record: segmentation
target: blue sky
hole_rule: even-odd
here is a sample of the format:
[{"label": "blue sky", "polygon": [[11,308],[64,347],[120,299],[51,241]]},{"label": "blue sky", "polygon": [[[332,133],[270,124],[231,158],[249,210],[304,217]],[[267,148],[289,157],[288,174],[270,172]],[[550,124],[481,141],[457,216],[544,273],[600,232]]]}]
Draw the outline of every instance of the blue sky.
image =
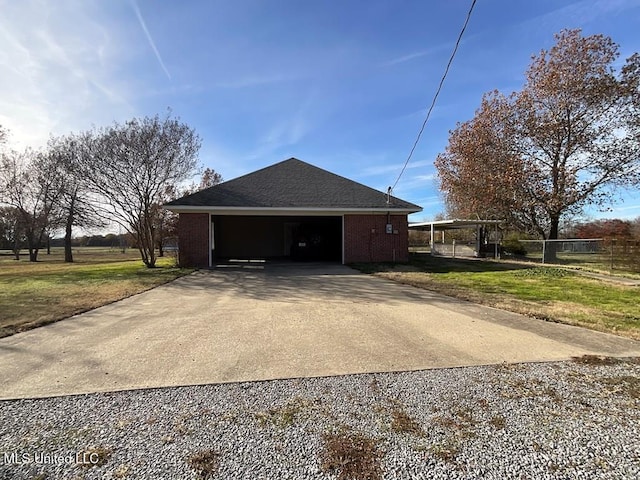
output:
[{"label": "blue sky", "polygon": [[[0,124],[10,129],[10,147],[43,146],[50,134],[57,135],[167,111],[168,107],[202,136],[201,163],[230,179],[293,156],[383,191],[394,183],[416,137],[470,5],[470,0],[361,1],[273,0],[199,1],[105,0],[0,0]],[[520,88],[532,55],[554,44],[553,34],[564,28],[582,28],[584,34],[604,33],[621,46],[621,60],[640,49],[640,0],[478,0],[472,17],[437,104],[417,150],[393,194],[425,208],[411,220],[429,219],[444,210],[432,161],[447,145],[448,132],[458,122],[471,118],[484,92],[497,89],[507,93]],[[640,217],[640,202],[627,192],[611,212],[591,215],[625,218]]]}]

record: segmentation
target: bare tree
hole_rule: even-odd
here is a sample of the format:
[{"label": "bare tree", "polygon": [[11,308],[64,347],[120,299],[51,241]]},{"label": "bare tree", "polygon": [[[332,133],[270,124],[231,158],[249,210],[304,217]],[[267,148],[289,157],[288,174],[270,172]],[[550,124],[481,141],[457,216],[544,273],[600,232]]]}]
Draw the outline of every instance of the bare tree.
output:
[{"label": "bare tree", "polygon": [[156,261],[155,245],[157,233],[154,212],[166,187],[179,184],[192,175],[197,163],[197,156],[200,146],[200,139],[193,129],[171,116],[169,111],[166,117],[146,117],[129,121],[122,125],[116,123],[110,127],[90,132],[82,136],[83,151],[80,160],[82,174],[89,182],[91,190],[99,196],[101,212],[105,218],[120,225],[133,236],[145,265],[150,268],[155,267]]},{"label": "bare tree", "polygon": [[619,54],[619,48],[610,38],[602,35],[582,36],[580,30],[566,30],[556,35],[556,44],[548,51],[544,50],[534,57],[526,75],[526,84],[522,90],[507,97],[496,92],[485,97],[473,120],[458,125],[451,133],[447,150],[437,158],[436,165],[443,189],[449,203],[468,214],[505,216],[518,226],[537,233],[548,239],[557,239],[562,218],[579,213],[587,204],[601,207],[611,202],[615,188],[637,188],[640,177],[640,165],[638,125],[638,74],[640,70],[640,59],[637,54],[629,58],[617,77],[613,65]]},{"label": "bare tree", "polygon": [[72,241],[74,227],[94,228],[103,227],[106,223],[102,218],[98,211],[95,200],[92,196],[87,178],[83,175],[79,161],[82,153],[81,137],[71,135],[50,139],[47,153],[52,167],[57,169],[56,173],[61,180],[61,191],[57,212],[59,220],[58,226],[65,230],[64,242],[65,262],[73,262]]},{"label": "bare tree", "polygon": [[61,192],[61,180],[56,167],[51,164],[48,157],[40,152],[28,150],[22,153],[10,152],[3,155],[0,164],[0,202],[14,208],[28,248],[30,261],[35,262],[40,248],[55,220],[55,215]]},{"label": "bare tree", "polygon": [[16,208],[4,206],[6,207],[0,207],[0,240],[2,244],[2,248],[10,249],[13,252],[15,260],[20,260],[20,253],[24,240],[23,227],[21,223],[19,211]]}]

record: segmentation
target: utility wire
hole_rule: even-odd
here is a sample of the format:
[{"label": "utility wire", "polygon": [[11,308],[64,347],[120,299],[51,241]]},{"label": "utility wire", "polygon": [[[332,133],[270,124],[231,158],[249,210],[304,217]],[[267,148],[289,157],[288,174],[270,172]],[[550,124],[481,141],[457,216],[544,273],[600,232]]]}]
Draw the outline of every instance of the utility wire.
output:
[{"label": "utility wire", "polygon": [[427,113],[426,117],[420,129],[416,139],[413,145],[401,171],[390,190],[394,189],[404,172],[417,146],[437,100],[456,53],[471,16],[477,0],[472,0],[471,5],[462,28],[457,39],[456,43],[445,69],[445,70]]}]

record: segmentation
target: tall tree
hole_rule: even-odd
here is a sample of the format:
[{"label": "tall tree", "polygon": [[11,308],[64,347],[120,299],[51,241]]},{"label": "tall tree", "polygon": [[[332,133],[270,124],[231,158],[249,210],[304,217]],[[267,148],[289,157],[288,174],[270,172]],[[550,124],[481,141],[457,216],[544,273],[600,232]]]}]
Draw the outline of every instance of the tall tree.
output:
[{"label": "tall tree", "polygon": [[104,226],[105,222],[101,217],[91,195],[88,179],[82,174],[80,159],[82,152],[82,137],[71,135],[50,139],[47,154],[50,160],[49,164],[58,169],[56,173],[61,180],[61,189],[58,207],[59,226],[65,230],[64,243],[65,262],[73,262],[72,241],[74,227],[95,228]]},{"label": "tall tree", "polygon": [[80,158],[82,173],[89,183],[92,191],[99,196],[101,211],[106,218],[120,225],[133,236],[145,265],[152,269],[156,263],[155,243],[157,236],[154,211],[166,186],[179,184],[191,176],[197,164],[197,156],[200,146],[200,139],[193,129],[168,113],[165,117],[145,117],[84,134],[82,144],[85,148]]},{"label": "tall tree", "polygon": [[23,247],[24,239],[23,229],[20,212],[16,208],[6,206],[4,207],[0,207],[0,248],[9,249],[13,252],[15,260],[20,260],[20,252]]},{"label": "tall tree", "polygon": [[56,221],[56,213],[59,203],[61,192],[61,180],[56,166],[51,164],[50,160],[45,154],[27,149],[24,153],[10,152],[2,155],[0,162],[0,202],[14,208],[28,248],[30,261],[36,262],[40,247]]},{"label": "tall tree", "polygon": [[526,165],[516,151],[512,140],[514,135],[512,125],[504,120],[510,115],[510,101],[498,92],[491,92],[483,97],[481,105],[473,119],[459,125],[454,131],[450,132],[449,144],[445,153],[438,156],[436,163],[442,188],[445,192],[445,202],[448,214],[453,217],[504,219],[521,228],[528,227],[532,217],[535,218],[535,210],[526,209],[522,191],[525,187]]},{"label": "tall tree", "polygon": [[603,206],[612,200],[612,192],[619,187],[637,187],[640,177],[640,157],[638,153],[638,74],[640,63],[637,54],[629,58],[617,77],[613,65],[619,54],[619,48],[610,38],[602,35],[582,36],[580,30],[565,30],[556,35],[556,44],[549,50],[543,50],[532,59],[523,89],[507,97],[495,92],[485,96],[480,108],[472,120],[458,125],[451,133],[446,151],[438,156],[436,163],[442,188],[449,204],[468,215],[504,217],[517,226],[539,234],[546,239],[556,239],[563,218],[579,212],[587,205]]}]

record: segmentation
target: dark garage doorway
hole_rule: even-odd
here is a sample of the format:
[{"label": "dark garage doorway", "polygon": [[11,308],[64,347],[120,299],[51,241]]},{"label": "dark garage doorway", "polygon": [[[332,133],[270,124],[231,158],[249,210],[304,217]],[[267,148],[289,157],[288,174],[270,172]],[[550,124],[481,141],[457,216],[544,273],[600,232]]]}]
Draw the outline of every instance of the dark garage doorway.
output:
[{"label": "dark garage doorway", "polygon": [[342,216],[212,216],[214,236],[214,262],[231,259],[288,259],[296,261],[319,261],[342,262]]}]

